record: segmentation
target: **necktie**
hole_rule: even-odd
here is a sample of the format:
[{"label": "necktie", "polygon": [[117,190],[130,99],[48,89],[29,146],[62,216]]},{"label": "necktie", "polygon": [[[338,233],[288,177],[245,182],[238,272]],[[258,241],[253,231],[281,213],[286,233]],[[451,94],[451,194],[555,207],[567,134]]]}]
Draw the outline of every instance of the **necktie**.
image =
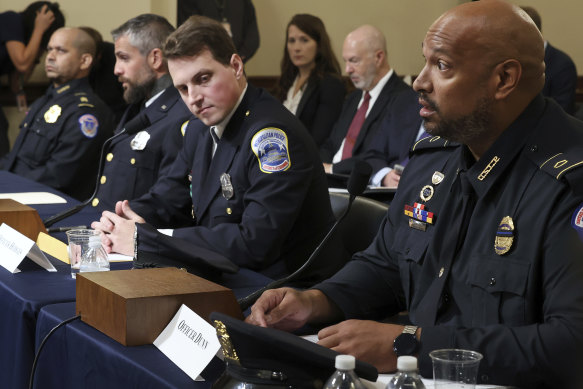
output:
[{"label": "necktie", "polygon": [[351,123],[345,139],[344,145],[342,153],[342,160],[352,157],[352,152],[357,138],[366,118],[366,114],[368,110],[370,98],[369,91],[365,92],[365,93],[363,102],[357,111]]},{"label": "necktie", "polygon": [[[457,180],[453,184],[452,192],[461,192],[461,199],[454,194],[448,205],[441,210],[441,215],[449,215],[449,220],[445,221],[441,221],[440,231],[446,231],[440,248],[435,252],[438,252],[438,258],[430,258],[435,264],[432,270],[435,274],[432,275],[433,279],[431,285],[426,291],[416,310],[416,324],[424,326],[435,324],[443,293],[453,262],[457,255],[465,238],[472,212],[475,206],[475,193],[472,186],[467,177],[465,172],[460,172]],[[457,200],[455,203],[451,200]]]},{"label": "necktie", "polygon": [[216,128],[215,126],[211,126],[209,130],[213,141],[212,147],[211,151],[212,150],[211,156],[214,157],[214,155],[218,146],[218,144],[220,140],[217,134],[216,133]]}]

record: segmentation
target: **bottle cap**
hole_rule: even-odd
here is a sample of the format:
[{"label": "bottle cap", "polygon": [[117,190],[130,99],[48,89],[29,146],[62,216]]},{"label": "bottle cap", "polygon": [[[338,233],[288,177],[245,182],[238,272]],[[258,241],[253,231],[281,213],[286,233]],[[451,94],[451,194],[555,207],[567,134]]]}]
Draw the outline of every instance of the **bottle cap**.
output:
[{"label": "bottle cap", "polygon": [[417,370],[417,358],[412,356],[400,356],[397,360],[397,369],[400,371],[412,371]]},{"label": "bottle cap", "polygon": [[355,366],[355,357],[350,355],[337,355],[335,359],[335,368],[339,370],[354,370]]}]

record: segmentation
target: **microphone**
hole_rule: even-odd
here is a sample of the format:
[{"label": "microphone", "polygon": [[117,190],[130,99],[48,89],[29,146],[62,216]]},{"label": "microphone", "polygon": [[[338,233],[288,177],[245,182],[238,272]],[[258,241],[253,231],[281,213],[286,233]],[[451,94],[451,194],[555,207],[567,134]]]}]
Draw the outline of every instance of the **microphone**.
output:
[{"label": "microphone", "polygon": [[334,233],[340,223],[347,215],[355,198],[363,193],[367,186],[372,172],[371,166],[365,162],[357,160],[355,165],[348,180],[347,187],[349,194],[349,198],[347,207],[328,232],[304,264],[293,273],[282,279],[276,280],[247,296],[238,300],[241,311],[244,311],[252,305],[259,298],[261,294],[267,290],[276,288],[294,279],[313,263],[322,249]]},{"label": "microphone", "polygon": [[126,123],[123,129],[116,134],[104,141],[101,149],[98,169],[95,188],[91,196],[86,200],[81,203],[76,205],[57,214],[49,217],[43,221],[46,228],[61,220],[62,220],[78,212],[93,201],[97,194],[100,185],[100,181],[99,179],[102,173],[104,154],[111,142],[120,136],[124,134],[132,135],[149,126],[150,122],[148,118],[145,114],[138,114]]}]

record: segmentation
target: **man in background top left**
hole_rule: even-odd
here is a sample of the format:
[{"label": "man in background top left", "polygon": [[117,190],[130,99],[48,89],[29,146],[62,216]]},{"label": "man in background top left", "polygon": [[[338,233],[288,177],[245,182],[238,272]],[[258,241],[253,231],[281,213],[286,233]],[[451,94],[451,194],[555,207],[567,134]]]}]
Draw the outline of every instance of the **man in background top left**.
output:
[{"label": "man in background top left", "polygon": [[44,96],[33,103],[20,126],[20,132],[10,153],[4,157],[0,163],[0,168],[52,187],[80,200],[89,196],[93,188],[100,148],[104,140],[113,132],[113,115],[107,107],[91,90],[87,78],[93,62],[95,47],[93,39],[85,32],[76,28],[61,28],[53,33],[48,44],[45,62],[45,70],[51,84]]}]

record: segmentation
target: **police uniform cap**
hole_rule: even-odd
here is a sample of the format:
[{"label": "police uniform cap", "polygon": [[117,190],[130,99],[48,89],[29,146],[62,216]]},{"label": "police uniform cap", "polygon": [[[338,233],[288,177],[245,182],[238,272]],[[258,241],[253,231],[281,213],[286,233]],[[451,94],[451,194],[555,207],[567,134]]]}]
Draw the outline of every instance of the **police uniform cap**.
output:
[{"label": "police uniform cap", "polygon": [[[335,357],[339,354],[331,349],[324,347],[293,334],[272,328],[265,328],[249,324],[221,313],[214,312],[210,315],[211,323],[215,326],[224,353],[227,367],[220,379],[215,384],[212,388],[234,388],[245,382],[247,388],[321,388],[326,381],[335,371]],[[375,367],[367,363],[357,360],[355,371],[359,377],[372,381],[376,381],[378,373]],[[225,342],[223,332],[227,334]],[[230,343],[231,349],[224,343]]]}]

